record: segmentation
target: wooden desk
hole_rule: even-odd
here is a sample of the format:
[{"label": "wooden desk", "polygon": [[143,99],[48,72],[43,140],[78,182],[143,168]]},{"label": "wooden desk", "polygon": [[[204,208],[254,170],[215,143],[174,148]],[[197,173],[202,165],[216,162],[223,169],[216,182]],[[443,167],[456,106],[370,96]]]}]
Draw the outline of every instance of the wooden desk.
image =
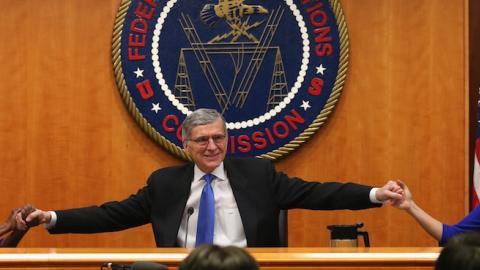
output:
[{"label": "wooden desk", "polygon": [[[384,269],[433,269],[435,261],[441,248],[358,248],[354,249],[346,248],[252,248],[247,250],[258,260],[262,270],[276,270],[285,269],[302,270],[325,269]],[[165,264],[175,269],[190,250],[181,248],[149,249],[138,249],[70,248],[24,248],[8,249],[0,249],[0,270],[7,269],[38,270],[55,269],[67,270],[92,269],[100,269],[100,265],[105,262],[126,263],[131,263],[135,261],[150,261]]]}]

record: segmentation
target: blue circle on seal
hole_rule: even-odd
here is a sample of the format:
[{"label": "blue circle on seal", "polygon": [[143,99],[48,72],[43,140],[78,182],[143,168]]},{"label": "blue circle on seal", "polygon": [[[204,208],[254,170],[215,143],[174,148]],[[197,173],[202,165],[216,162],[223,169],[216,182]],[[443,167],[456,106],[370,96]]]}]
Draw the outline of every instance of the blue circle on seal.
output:
[{"label": "blue circle on seal", "polygon": [[222,113],[227,122],[228,134],[228,156],[259,156],[274,159],[279,158],[298,148],[322,125],[337,101],[344,83],[348,61],[348,41],[346,28],[340,5],[337,1],[299,1],[197,0],[132,0],[122,2],[118,13],[114,30],[112,52],[117,85],[128,108],[142,128],[156,141],[173,153],[184,158],[188,158],[182,150],[181,123],[188,114],[198,108],[213,108]]}]

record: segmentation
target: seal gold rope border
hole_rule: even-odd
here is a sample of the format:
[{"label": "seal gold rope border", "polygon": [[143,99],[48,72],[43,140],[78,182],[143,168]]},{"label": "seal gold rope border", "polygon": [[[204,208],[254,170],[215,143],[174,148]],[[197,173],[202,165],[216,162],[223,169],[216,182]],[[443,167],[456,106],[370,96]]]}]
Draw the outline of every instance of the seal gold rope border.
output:
[{"label": "seal gold rope border", "polygon": [[133,115],[135,120],[149,137],[159,144],[165,149],[181,158],[185,160],[191,160],[191,157],[181,148],[169,141],[154,129],[141,113],[135,105],[127,88],[121,64],[121,55],[120,42],[123,29],[123,25],[131,0],[122,0],[119,7],[115,21],[112,38],[112,62],[117,86],[123,100],[129,112]]},{"label": "seal gold rope border", "polygon": [[[325,122],[328,116],[333,110],[340,96],[346,80],[349,56],[349,47],[348,30],[339,0],[328,0],[335,15],[339,33],[340,47],[340,56],[339,67],[334,86],[330,95],[324,107],[314,121],[299,135],[288,143],[268,153],[258,156],[266,159],[277,160],[286,156],[298,148],[310,138]],[[151,126],[135,105],[127,88],[121,64],[121,53],[120,44],[123,25],[131,0],[122,0],[116,16],[112,37],[112,61],[116,83],[122,98],[129,112],[133,115],[135,120],[149,137],[159,144],[165,149],[180,158],[191,161],[191,157],[181,148],[169,141]]]}]

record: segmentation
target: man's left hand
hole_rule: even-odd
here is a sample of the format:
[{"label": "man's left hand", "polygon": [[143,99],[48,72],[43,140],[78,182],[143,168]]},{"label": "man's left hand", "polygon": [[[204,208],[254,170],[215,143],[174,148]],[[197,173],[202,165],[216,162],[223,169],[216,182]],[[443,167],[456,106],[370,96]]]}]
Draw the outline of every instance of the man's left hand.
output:
[{"label": "man's left hand", "polygon": [[381,201],[382,202],[389,202],[393,204],[396,204],[403,200],[403,195],[404,191],[402,187],[399,185],[397,181],[390,180],[382,187],[377,190],[375,195],[377,200]]}]

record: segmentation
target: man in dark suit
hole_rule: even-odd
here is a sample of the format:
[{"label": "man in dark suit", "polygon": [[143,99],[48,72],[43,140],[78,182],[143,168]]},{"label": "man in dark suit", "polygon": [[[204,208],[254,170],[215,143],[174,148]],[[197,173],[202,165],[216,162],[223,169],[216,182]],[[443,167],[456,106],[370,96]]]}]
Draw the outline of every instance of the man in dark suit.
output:
[{"label": "man in dark suit", "polygon": [[245,158],[241,159],[225,158],[227,146],[227,131],[225,121],[217,111],[209,109],[199,109],[187,116],[182,126],[183,147],[192,157],[193,163],[160,169],[152,173],[145,186],[125,200],[106,203],[100,206],[54,211],[37,210],[24,219],[17,215],[18,223],[28,224],[32,222],[45,223],[50,233],[91,233],[117,231],[151,223],[157,246],[162,247],[184,246],[189,247],[205,243],[254,247],[278,246],[278,218],[280,210],[296,208],[325,210],[342,209],[362,209],[380,206],[382,202],[389,201],[395,203],[402,199],[402,189],[395,181],[389,181],[383,188],[374,188],[358,184],[330,182],[325,183],[304,181],[298,178],[292,178],[281,172],[276,171],[271,161],[254,158]]}]

